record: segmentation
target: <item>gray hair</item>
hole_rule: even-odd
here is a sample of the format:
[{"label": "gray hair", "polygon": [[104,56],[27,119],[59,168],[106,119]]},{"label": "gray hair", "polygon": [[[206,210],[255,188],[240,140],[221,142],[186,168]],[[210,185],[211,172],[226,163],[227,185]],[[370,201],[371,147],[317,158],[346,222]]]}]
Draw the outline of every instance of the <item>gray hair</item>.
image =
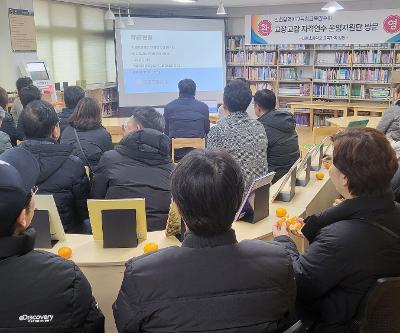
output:
[{"label": "gray hair", "polygon": [[0,122],[3,121],[6,115],[5,111],[0,105]]}]

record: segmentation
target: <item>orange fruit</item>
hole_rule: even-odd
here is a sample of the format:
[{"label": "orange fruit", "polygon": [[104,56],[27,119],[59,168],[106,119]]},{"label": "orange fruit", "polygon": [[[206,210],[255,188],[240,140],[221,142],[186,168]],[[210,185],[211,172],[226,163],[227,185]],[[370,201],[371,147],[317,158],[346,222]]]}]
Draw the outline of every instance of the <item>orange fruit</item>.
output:
[{"label": "orange fruit", "polygon": [[315,174],[317,180],[323,180],[325,175],[324,174],[323,172],[317,172],[316,175]]},{"label": "orange fruit", "polygon": [[297,217],[295,216],[291,218],[286,222],[288,227],[297,223]]},{"label": "orange fruit", "polygon": [[323,164],[325,168],[325,169],[329,170],[332,165],[332,160],[325,160],[324,159]]},{"label": "orange fruit", "polygon": [[282,217],[286,216],[287,212],[288,211],[284,208],[278,208],[276,211],[277,218],[278,217],[282,218]]},{"label": "orange fruit", "polygon": [[70,259],[72,255],[72,249],[69,247],[61,247],[58,251],[58,255],[64,258],[65,259]]},{"label": "orange fruit", "polygon": [[157,251],[158,249],[158,244],[154,243],[155,242],[151,242],[147,244],[144,247],[144,252],[145,254],[151,252]]}]

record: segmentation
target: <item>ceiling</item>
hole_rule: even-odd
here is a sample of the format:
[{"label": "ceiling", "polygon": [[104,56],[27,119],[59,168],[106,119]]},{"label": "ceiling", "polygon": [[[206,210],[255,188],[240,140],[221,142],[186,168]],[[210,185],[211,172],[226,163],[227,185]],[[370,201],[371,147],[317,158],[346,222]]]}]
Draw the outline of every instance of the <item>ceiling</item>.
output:
[{"label": "ceiling", "polygon": [[[217,6],[220,0],[198,0],[196,3],[186,4],[175,2],[171,0],[62,0],[68,2],[80,3],[104,6],[109,4],[110,2],[112,6],[128,6],[128,2],[130,6],[140,5],[138,6],[178,6],[182,7],[195,6],[197,7],[202,6],[208,7],[213,6]],[[320,3],[325,1],[323,0],[223,0],[224,5],[227,7],[238,7],[257,6],[280,5],[296,4],[315,3]],[[352,1],[350,0],[340,0],[343,1]]]}]

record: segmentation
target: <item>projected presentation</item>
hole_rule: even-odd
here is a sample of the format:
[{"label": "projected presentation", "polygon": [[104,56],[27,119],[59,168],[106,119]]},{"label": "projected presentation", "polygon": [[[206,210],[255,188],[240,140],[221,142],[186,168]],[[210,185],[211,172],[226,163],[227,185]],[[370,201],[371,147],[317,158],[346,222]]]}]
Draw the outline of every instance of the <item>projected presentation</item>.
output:
[{"label": "projected presentation", "polygon": [[[117,60],[120,106],[155,105],[165,105],[178,95],[178,82],[183,79],[190,78],[196,82],[197,88],[197,98],[205,100],[220,100],[225,83],[224,34],[223,22],[207,20],[184,20],[177,21],[170,19],[148,19],[138,22],[134,29],[122,29],[117,32]],[[196,26],[198,30],[188,30],[189,26]],[[157,28],[148,29],[150,25]]]}]

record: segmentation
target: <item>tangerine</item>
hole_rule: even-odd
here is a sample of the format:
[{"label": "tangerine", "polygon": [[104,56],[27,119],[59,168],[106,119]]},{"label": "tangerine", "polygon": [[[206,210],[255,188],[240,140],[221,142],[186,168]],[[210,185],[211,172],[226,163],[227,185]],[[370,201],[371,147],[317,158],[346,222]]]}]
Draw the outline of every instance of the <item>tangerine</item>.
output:
[{"label": "tangerine", "polygon": [[278,217],[283,218],[285,215],[286,217],[287,211],[286,209],[281,207],[282,208],[278,208],[276,211],[277,218]]},{"label": "tangerine", "polygon": [[151,252],[157,251],[158,249],[158,244],[154,243],[155,242],[151,242],[147,244],[144,247],[144,252],[145,254]]},{"label": "tangerine", "polygon": [[324,159],[323,164],[325,168],[325,169],[329,170],[333,163],[332,164],[332,160],[325,160]]},{"label": "tangerine", "polygon": [[61,247],[58,251],[58,255],[64,258],[65,259],[70,259],[72,255],[72,249],[69,247]]},{"label": "tangerine", "polygon": [[315,174],[317,180],[323,180],[325,176],[323,172],[317,172],[316,175]]}]

